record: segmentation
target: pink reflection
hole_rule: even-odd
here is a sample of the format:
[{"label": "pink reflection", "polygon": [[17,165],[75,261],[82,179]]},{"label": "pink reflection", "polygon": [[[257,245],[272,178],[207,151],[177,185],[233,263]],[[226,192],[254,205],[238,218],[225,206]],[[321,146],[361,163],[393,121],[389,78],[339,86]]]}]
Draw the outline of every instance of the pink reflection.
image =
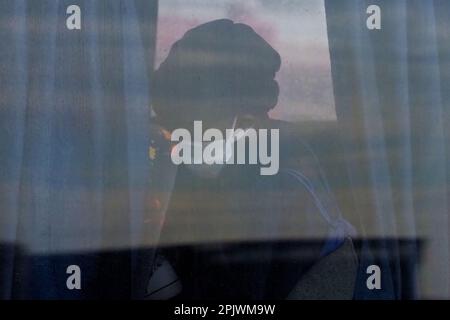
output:
[{"label": "pink reflection", "polygon": [[280,95],[277,107],[270,112],[272,117],[291,121],[318,120],[336,120],[334,104],[325,17],[322,1],[298,1],[282,6],[258,0],[251,0],[243,2],[231,0],[212,1],[176,0],[167,0],[160,2],[156,67],[165,59],[173,43],[182,37],[186,31],[208,21],[226,18],[249,25],[278,51],[282,58],[282,67],[276,78],[280,85]]}]

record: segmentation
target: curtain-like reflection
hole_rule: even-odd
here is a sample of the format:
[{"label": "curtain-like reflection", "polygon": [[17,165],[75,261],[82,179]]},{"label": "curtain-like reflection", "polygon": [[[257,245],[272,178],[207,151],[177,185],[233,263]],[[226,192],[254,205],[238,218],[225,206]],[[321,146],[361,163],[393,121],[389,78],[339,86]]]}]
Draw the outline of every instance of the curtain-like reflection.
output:
[{"label": "curtain-like reflection", "polygon": [[[64,281],[66,265],[79,263],[89,279],[98,274],[106,275],[103,284],[114,283],[112,274],[120,267],[123,271],[118,277],[116,288],[122,283],[129,283],[130,271],[145,265],[138,256],[121,259],[93,255],[86,259],[50,258],[55,253],[66,254],[141,246],[146,242],[154,242],[158,234],[158,225],[141,223],[148,218],[150,202],[148,198],[151,180],[148,153],[150,125],[150,78],[155,47],[157,1],[76,1],[82,9],[82,30],[70,30],[66,28],[66,10],[72,1],[33,1],[17,0],[0,3],[1,79],[0,136],[0,242],[19,245],[34,257],[6,248],[2,256],[1,297],[77,297],[81,292],[67,292]],[[120,294],[127,297],[133,290],[128,285],[120,289]],[[107,285],[102,289],[105,296],[109,295]],[[145,263],[150,268],[151,254]]]},{"label": "curtain-like reflection", "polygon": [[[368,237],[402,239],[423,239],[426,244],[419,278],[410,273],[415,261],[410,261],[409,267],[393,263],[384,266],[395,277],[386,279],[385,286],[395,287],[396,297],[409,297],[408,290],[420,283],[422,297],[448,298],[450,280],[449,267],[449,163],[448,144],[450,135],[449,114],[449,67],[450,52],[449,39],[450,3],[446,1],[349,1],[326,1],[326,8],[336,106],[338,117],[351,184],[351,200],[343,203],[343,210],[359,218],[361,222],[358,228]],[[381,30],[367,30],[366,25],[366,8],[372,4],[380,5],[383,24]],[[395,245],[393,251],[385,252],[394,261],[404,253]]]}]

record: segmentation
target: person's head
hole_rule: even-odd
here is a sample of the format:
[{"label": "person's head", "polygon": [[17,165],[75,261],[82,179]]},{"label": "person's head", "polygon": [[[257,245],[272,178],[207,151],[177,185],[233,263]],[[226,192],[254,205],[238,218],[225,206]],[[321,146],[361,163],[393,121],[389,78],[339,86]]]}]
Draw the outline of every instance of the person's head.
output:
[{"label": "person's head", "polygon": [[172,47],[168,56],[155,73],[152,96],[153,100],[153,108],[160,122],[170,130],[178,128],[189,128],[195,120],[202,120],[205,128],[216,128],[220,129],[229,128],[236,117],[266,117],[269,110],[276,106],[279,90],[275,76],[281,65],[280,55],[260,36],[250,27],[244,24],[236,24],[230,20],[216,20],[199,26],[190,30],[179,40]]}]

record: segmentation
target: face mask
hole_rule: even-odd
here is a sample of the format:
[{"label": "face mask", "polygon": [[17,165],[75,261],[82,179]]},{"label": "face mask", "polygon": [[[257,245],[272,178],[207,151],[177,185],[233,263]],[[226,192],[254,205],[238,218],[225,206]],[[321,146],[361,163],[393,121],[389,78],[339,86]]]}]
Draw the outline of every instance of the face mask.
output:
[{"label": "face mask", "polygon": [[[193,162],[191,161],[192,164],[184,164],[188,169],[196,175],[200,177],[210,179],[217,178],[220,174],[224,166],[234,155],[233,151],[234,143],[245,137],[249,129],[247,129],[244,131],[240,131],[240,134],[235,132],[235,128],[237,121],[237,117],[235,117],[232,125],[233,134],[225,139],[218,140],[214,142],[221,141],[220,146],[223,146],[218,150],[216,147],[216,152],[212,160],[213,164],[204,163],[203,159],[196,159],[194,154]],[[195,147],[201,146],[203,151],[203,142],[192,142],[190,146]],[[194,164],[196,162],[201,162],[201,164]],[[203,157],[203,153],[199,156]]]}]

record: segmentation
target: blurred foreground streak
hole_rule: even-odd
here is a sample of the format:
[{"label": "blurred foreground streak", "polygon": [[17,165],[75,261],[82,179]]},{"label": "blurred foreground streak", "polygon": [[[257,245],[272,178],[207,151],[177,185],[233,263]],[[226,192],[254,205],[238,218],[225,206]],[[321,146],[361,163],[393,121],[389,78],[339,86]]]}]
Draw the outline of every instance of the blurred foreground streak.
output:
[{"label": "blurred foreground streak", "polygon": [[[141,257],[156,249],[154,247],[138,248],[133,249],[62,253],[45,255],[39,254],[31,254],[14,245],[2,244],[0,248],[0,273],[1,277],[0,289],[3,294],[2,299],[66,299],[73,300],[146,298],[145,291],[132,295],[134,279],[145,280],[143,276],[123,263],[135,256]],[[201,300],[210,299],[218,299],[228,294],[221,284],[238,276],[243,276],[245,271],[255,269],[258,265],[266,263],[268,258],[265,254],[265,247],[269,244],[274,245],[281,249],[276,251],[271,259],[281,267],[291,264],[293,260],[298,261],[303,268],[314,259],[315,248],[321,246],[323,239],[313,240],[281,241],[272,242],[258,241],[231,243],[225,251],[212,244],[173,246],[165,247],[165,251],[169,254],[182,250],[202,250],[208,259],[204,261],[186,260],[186,264],[193,264],[199,267],[198,272],[204,275],[201,280],[193,278],[183,284],[195,289],[194,296],[188,297],[184,294],[180,299],[198,299],[198,294],[202,296]],[[332,256],[333,265],[327,265],[327,259],[315,265],[300,279],[284,278],[285,285],[292,287],[292,291],[288,299],[351,299],[357,292],[348,284],[353,284],[357,288],[365,288],[365,279],[354,279],[355,265],[349,265],[350,251],[343,251]],[[388,266],[396,266],[409,271],[411,263],[417,260],[417,248],[423,247],[419,242],[405,239],[378,239],[362,240],[354,239],[353,241],[359,260],[372,258],[378,260],[387,259]],[[66,281],[69,276],[66,272],[67,265],[78,265],[82,273],[81,290],[67,290]],[[366,257],[361,249],[363,241],[372,248],[371,257]],[[205,293],[203,289],[210,286],[211,281],[217,283],[216,289]],[[217,270],[223,270],[221,279],[212,277]],[[14,269],[12,276],[5,277],[10,267]],[[408,289],[408,283],[403,283],[403,289]],[[382,278],[382,286],[389,285]],[[223,261],[224,255],[228,256],[228,262]],[[403,274],[405,281],[411,275]],[[3,292],[11,292],[8,298]],[[343,269],[348,272],[342,274]],[[359,285],[356,281],[363,281]],[[397,256],[398,251],[401,255]]]}]

